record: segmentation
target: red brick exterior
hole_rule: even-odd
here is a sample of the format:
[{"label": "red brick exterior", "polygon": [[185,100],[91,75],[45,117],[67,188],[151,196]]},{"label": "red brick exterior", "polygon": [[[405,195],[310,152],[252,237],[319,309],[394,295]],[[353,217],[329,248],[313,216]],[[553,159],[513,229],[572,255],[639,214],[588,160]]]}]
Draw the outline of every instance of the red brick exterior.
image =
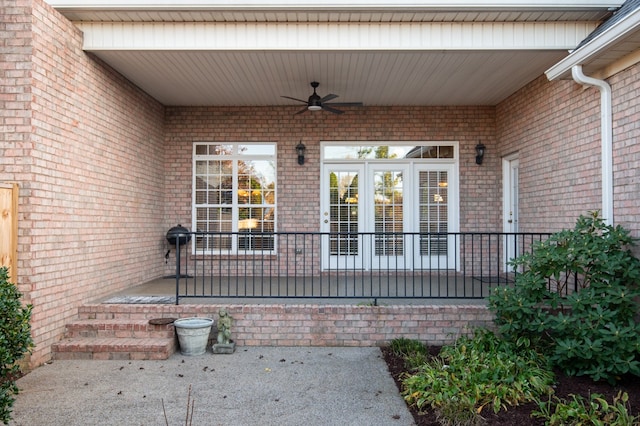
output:
[{"label": "red brick exterior", "polygon": [[574,81],[549,82],[545,77],[540,77],[523,89],[517,92],[497,107],[497,138],[500,142],[498,154],[502,156],[517,152],[519,156],[520,230],[525,232],[554,231],[573,226],[578,216],[591,210],[599,210],[601,206],[600,152],[599,93],[595,90],[585,90]]},{"label": "red brick exterior", "polygon": [[[613,88],[613,157],[614,207],[615,223],[620,225],[632,231],[633,236],[640,239],[640,100],[640,66],[636,65],[613,76],[609,81]],[[636,256],[640,257],[640,247],[636,247],[635,252]]]},{"label": "red brick exterior", "polygon": [[[600,113],[600,92],[595,88],[585,88],[572,80],[551,82],[542,76],[497,106],[496,112],[498,155],[503,156],[518,152],[520,164],[520,230],[525,231],[554,231],[573,226],[578,215],[602,209]],[[640,237],[639,203],[640,193],[640,146],[638,142],[640,114],[640,67],[636,65],[607,79],[612,88],[613,120],[614,223],[631,230],[634,237]]]},{"label": "red brick exterior", "polygon": [[[496,154],[494,137],[495,129],[495,115],[493,107],[444,107],[422,108],[377,107],[353,110],[344,115],[322,114],[293,115],[295,107],[246,108],[238,107],[196,107],[190,108],[168,107],[165,121],[167,166],[165,171],[167,180],[167,197],[172,202],[167,212],[167,224],[191,222],[191,162],[193,141],[264,141],[277,142],[279,231],[319,230],[320,216],[319,208],[320,141],[458,141],[460,145],[460,216],[461,230],[495,230],[501,219],[479,213],[499,209],[500,199],[487,196],[488,189],[500,185],[500,159]],[[488,148],[483,167],[475,165],[475,145],[481,140]],[[305,165],[298,166],[295,147],[301,140],[306,146]]]},{"label": "red brick exterior", "polygon": [[[318,230],[319,217],[320,141],[403,141],[416,140],[459,141],[460,150],[460,223],[462,231],[501,231],[502,157],[518,151],[520,162],[520,227],[522,231],[553,231],[572,226],[578,215],[601,207],[599,93],[570,81],[548,82],[543,75],[495,107],[367,107],[339,116],[325,113],[294,115],[295,107],[263,108],[221,107],[164,107],[100,61],[82,51],[82,33],[42,0],[0,0],[3,10],[0,25],[0,125],[0,180],[20,184],[18,277],[13,277],[28,302],[34,305],[32,324],[36,346],[31,362],[36,366],[50,358],[50,345],[62,337],[65,323],[76,316],[79,305],[166,274],[164,233],[177,223],[191,225],[191,158],[193,141],[274,141],[278,143],[278,227],[279,231]],[[436,331],[430,321],[443,315],[439,307],[414,308],[409,314],[404,307],[383,307],[365,310],[357,307],[277,306],[266,309],[233,307],[239,334],[246,344],[293,343],[297,338],[315,346],[338,338],[330,328],[341,329],[341,344],[377,344],[398,334],[438,342],[469,319],[462,307],[442,319],[444,325]],[[640,146],[638,142],[640,71],[637,65],[608,79],[613,87],[614,125],[614,202],[616,221],[640,236],[638,217]],[[305,166],[298,166],[294,146],[301,140],[307,147]],[[488,148],[483,165],[476,166],[474,147],[480,141]],[[296,329],[305,318],[316,322],[312,329]],[[275,325],[276,334],[266,328]]]},{"label": "red brick exterior", "polygon": [[20,184],[18,258],[18,276],[13,278],[28,302],[33,304],[32,327],[36,346],[31,363],[38,364],[48,359],[50,345],[59,338],[66,322],[75,315],[80,304],[160,275],[164,263],[157,257],[163,243],[164,178],[163,107],[119,75],[82,51],[82,35],[74,26],[41,0],[16,2],[23,7],[3,8],[2,42],[16,52],[3,55],[2,63],[11,79],[2,83],[2,124],[12,126],[0,138],[1,161],[0,180],[16,182]]},{"label": "red brick exterior", "polygon": [[[490,188],[500,187],[500,160],[495,154],[494,131],[494,107],[375,108],[357,109],[340,116],[329,114],[312,114],[294,115],[295,107],[246,108],[212,107],[175,108],[168,106],[165,125],[167,147],[167,226],[191,224],[192,162],[193,143],[204,141],[232,142],[237,141],[268,141],[277,143],[278,189],[278,232],[320,231],[320,143],[326,141],[458,141],[460,148],[460,231],[495,231],[500,225],[500,216],[485,213],[500,211],[501,197],[488,196]],[[475,163],[475,145],[481,141],[489,148],[482,168]],[[301,140],[306,146],[305,165],[298,165],[295,147]],[[320,256],[312,256],[309,249],[306,264],[311,265]],[[172,273],[174,266],[170,261],[166,273]],[[292,252],[288,259],[297,259]]]},{"label": "red brick exterior", "polygon": [[80,319],[105,320],[116,318],[124,320],[138,320],[168,317],[189,317],[196,316],[217,319],[219,308],[224,307],[233,318],[232,339],[240,346],[381,346],[400,336],[424,341],[435,346],[453,342],[460,335],[469,333],[476,327],[493,328],[493,315],[483,306],[472,305],[442,306],[399,305],[383,306],[330,305],[221,305],[118,305],[100,304],[80,307]]}]

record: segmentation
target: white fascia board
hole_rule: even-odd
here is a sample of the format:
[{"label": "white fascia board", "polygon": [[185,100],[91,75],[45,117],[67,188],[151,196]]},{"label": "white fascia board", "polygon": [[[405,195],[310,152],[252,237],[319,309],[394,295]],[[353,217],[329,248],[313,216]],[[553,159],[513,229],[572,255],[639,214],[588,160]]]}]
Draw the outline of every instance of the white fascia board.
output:
[{"label": "white fascia board", "polygon": [[610,28],[567,56],[567,57],[550,68],[545,73],[549,81],[570,77],[573,66],[587,64],[591,59],[596,58],[599,54],[607,49],[612,45],[629,34],[637,30],[640,26],[640,8],[631,12],[620,21]]},{"label": "white fascia board", "polygon": [[370,23],[364,24],[328,23],[110,23],[82,22],[76,24],[84,33],[84,51],[124,50],[391,50],[566,50],[578,44],[596,27],[596,23],[543,22],[539,23],[522,22],[518,23]]},{"label": "white fascia board", "polygon": [[624,0],[565,0],[561,1],[547,0],[494,0],[490,1],[474,0],[454,0],[438,1],[428,0],[400,1],[396,2],[392,0],[354,0],[343,2],[332,0],[281,1],[263,0],[242,1],[230,0],[192,0],[183,2],[174,0],[140,0],[134,1],[90,0],[45,0],[53,7],[60,10],[210,10],[320,10],[324,9],[337,10],[349,10],[354,9],[377,10],[383,9],[394,10],[410,9],[415,10],[488,10],[603,10],[620,7]]}]

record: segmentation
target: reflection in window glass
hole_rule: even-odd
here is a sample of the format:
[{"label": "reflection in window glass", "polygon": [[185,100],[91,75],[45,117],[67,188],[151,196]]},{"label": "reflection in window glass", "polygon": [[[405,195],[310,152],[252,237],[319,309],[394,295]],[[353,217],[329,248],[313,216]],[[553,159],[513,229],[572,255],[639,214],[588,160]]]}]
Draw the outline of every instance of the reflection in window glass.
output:
[{"label": "reflection in window glass", "polygon": [[358,233],[359,196],[358,189],[358,171],[353,171],[339,171],[331,172],[329,178],[329,195],[330,199],[329,206],[330,214],[329,221],[331,234],[329,238],[330,242],[330,255],[357,255],[359,250],[357,233]]},{"label": "reflection in window glass", "polygon": [[454,159],[454,145],[440,144],[429,145],[426,143],[423,145],[328,145],[323,148],[323,152],[325,160],[377,160],[400,159]]},{"label": "reflection in window glass", "polygon": [[275,144],[252,144],[250,145],[238,145],[238,153],[242,155],[248,155],[271,156],[275,155]]},{"label": "reflection in window glass", "polygon": [[419,184],[419,230],[426,235],[421,241],[421,255],[446,255],[448,246],[447,235],[449,223],[448,210],[448,173],[445,171],[421,171],[419,174],[418,186]]}]

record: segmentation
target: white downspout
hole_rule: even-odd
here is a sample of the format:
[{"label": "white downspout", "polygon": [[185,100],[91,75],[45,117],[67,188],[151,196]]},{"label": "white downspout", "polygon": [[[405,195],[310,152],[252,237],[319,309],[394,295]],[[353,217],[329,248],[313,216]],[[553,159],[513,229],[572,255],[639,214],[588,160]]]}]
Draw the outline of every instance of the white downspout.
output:
[{"label": "white downspout", "polygon": [[572,67],[572,77],[579,84],[597,87],[600,91],[601,97],[601,110],[600,114],[601,122],[601,147],[602,205],[601,214],[606,224],[610,225],[614,225],[613,194],[613,154],[612,140],[613,136],[612,123],[612,94],[611,87],[606,81],[586,76],[582,70],[582,65],[576,65]]}]

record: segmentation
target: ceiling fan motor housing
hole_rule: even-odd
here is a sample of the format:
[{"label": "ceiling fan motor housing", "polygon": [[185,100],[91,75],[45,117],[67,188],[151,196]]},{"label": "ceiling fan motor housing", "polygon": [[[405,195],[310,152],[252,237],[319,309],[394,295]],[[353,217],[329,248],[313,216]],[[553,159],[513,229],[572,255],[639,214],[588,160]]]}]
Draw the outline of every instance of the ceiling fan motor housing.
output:
[{"label": "ceiling fan motor housing", "polygon": [[320,96],[315,93],[309,97],[308,104],[308,109],[313,111],[322,109],[321,99]]},{"label": "ceiling fan motor housing", "polygon": [[313,94],[309,97],[308,102],[308,109],[312,111],[315,111],[323,109],[322,108],[321,100],[320,96],[316,93],[316,89],[319,85],[319,83],[314,81],[315,82],[311,82],[311,86],[313,87]]}]

